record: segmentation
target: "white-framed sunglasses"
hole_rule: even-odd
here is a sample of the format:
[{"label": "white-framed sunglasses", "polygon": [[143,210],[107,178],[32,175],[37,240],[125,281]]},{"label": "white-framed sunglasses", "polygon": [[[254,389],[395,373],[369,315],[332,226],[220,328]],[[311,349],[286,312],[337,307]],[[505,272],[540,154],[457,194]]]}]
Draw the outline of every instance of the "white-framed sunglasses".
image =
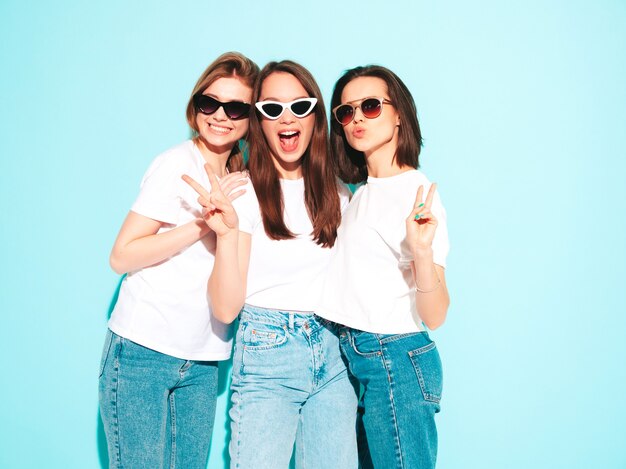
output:
[{"label": "white-framed sunglasses", "polygon": [[317,98],[309,97],[311,98],[300,98],[293,101],[284,103],[282,102],[265,100],[255,103],[255,106],[262,115],[271,120],[275,120],[281,117],[281,116],[288,107],[293,115],[298,118],[303,118],[312,112],[317,102]]}]

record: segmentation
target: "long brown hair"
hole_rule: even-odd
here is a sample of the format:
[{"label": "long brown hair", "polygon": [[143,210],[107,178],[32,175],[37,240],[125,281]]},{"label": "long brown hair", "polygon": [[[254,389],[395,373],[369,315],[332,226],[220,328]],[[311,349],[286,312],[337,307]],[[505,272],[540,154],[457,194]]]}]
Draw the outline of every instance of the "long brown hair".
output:
[{"label": "long brown hair", "polygon": [[[369,65],[356,67],[345,72],[335,85],[331,101],[331,110],[341,104],[341,96],[344,88],[352,80],[359,77],[376,77],[381,79],[386,83],[390,99],[398,112],[401,124],[398,130],[398,145],[394,158],[399,167],[408,166],[419,169],[419,157],[422,141],[415,103],[409,90],[399,77],[392,71],[384,67],[376,65]],[[334,158],[337,163],[340,178],[345,182],[355,184],[365,181],[368,175],[364,154],[352,148],[346,140],[343,126],[332,117],[331,126],[330,142]]]},{"label": "long brown hair", "polygon": [[[218,57],[215,61],[210,64],[201,75],[194,87],[187,105],[186,112],[187,121],[194,133],[195,138],[198,134],[198,129],[196,119],[198,112],[193,102],[193,98],[197,93],[202,93],[213,83],[220,78],[236,77],[252,89],[259,72],[259,68],[257,64],[242,54],[237,52],[226,52]],[[244,169],[244,165],[243,156],[238,144],[235,144],[227,161],[226,168],[230,171],[239,171]]]},{"label": "long brown hair", "polygon": [[[317,244],[326,247],[333,247],[341,217],[341,213],[335,166],[330,161],[326,112],[321,92],[311,73],[302,66],[289,60],[278,62],[270,62],[261,70],[253,90],[253,103],[259,100],[263,82],[272,73],[281,72],[290,74],[300,81],[310,97],[314,97],[318,100],[314,110],[315,120],[311,140],[301,159],[305,190],[304,197],[308,214],[313,226],[313,238]],[[278,170],[275,166],[268,143],[261,127],[262,116],[256,111],[251,113],[248,139],[249,151],[248,167],[259,203],[265,231],[268,237],[275,240],[291,239],[296,236],[287,227],[283,217],[284,203]]]}]

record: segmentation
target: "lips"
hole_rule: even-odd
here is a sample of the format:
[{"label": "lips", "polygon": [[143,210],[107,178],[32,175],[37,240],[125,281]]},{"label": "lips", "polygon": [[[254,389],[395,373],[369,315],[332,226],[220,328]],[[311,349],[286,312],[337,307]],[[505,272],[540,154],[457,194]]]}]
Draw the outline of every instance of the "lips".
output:
[{"label": "lips", "polygon": [[351,132],[353,137],[357,138],[361,138],[364,136],[365,130],[364,128],[360,127],[355,127]]},{"label": "lips", "polygon": [[285,152],[292,152],[296,150],[298,146],[300,134],[300,131],[294,130],[284,130],[278,133],[281,149]]}]

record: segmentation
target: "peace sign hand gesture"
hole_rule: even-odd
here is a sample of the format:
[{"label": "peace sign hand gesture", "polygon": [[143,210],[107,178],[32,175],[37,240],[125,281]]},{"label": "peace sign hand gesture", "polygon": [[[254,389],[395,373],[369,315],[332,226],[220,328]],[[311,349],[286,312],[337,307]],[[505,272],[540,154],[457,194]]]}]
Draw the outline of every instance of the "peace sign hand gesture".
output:
[{"label": "peace sign hand gesture", "polygon": [[425,201],[422,203],[424,189],[423,184],[419,186],[412,211],[406,220],[406,224],[407,240],[411,249],[414,253],[419,252],[429,252],[432,248],[432,244],[438,223],[436,218],[431,211],[432,203],[437,186],[434,182],[430,187]]},{"label": "peace sign hand gesture", "polygon": [[209,179],[211,186],[211,192],[207,191],[204,187],[188,175],[183,175],[182,179],[194,189],[199,194],[198,201],[202,207],[202,217],[209,228],[215,232],[218,237],[222,237],[234,232],[238,232],[238,216],[231,202],[244,193],[244,190],[233,192],[235,188],[245,184],[240,173],[232,173],[224,177],[219,181],[207,163],[204,167]]}]

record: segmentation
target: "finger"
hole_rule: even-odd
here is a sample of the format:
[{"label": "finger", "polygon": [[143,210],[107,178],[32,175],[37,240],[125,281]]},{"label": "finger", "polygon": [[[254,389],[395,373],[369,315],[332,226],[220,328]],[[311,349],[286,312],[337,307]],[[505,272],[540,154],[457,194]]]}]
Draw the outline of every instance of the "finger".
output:
[{"label": "finger", "polygon": [[209,196],[209,192],[200,184],[192,178],[189,176],[185,174],[184,173],[181,177],[184,181],[196,191],[200,196],[206,198],[207,200]]},{"label": "finger", "polygon": [[225,183],[229,183],[236,180],[244,179],[247,177],[245,173],[241,171],[235,171],[237,172],[232,172],[227,174],[219,180],[221,186],[222,184],[222,187]]},{"label": "finger", "polygon": [[246,192],[245,188],[241,190],[234,192],[232,192],[228,194],[228,198],[231,202],[238,198]]},{"label": "finger", "polygon": [[432,202],[437,188],[437,183],[432,183],[430,187],[426,198],[425,205],[429,210],[432,206]]},{"label": "finger", "polygon": [[416,209],[422,204],[423,190],[423,185],[420,185],[417,191],[417,192],[414,204],[414,209]]},{"label": "finger", "polygon": [[204,164],[205,171],[209,179],[209,181],[211,185],[211,192],[217,191],[221,191],[218,179],[208,163]]},{"label": "finger", "polygon": [[225,213],[229,213],[235,211],[229,199],[225,197],[222,194],[219,196],[212,195],[210,201],[214,208],[219,211]]},{"label": "finger", "polygon": [[224,184],[223,180],[220,180],[220,186],[221,190],[224,194],[228,194],[238,187],[244,186],[247,183],[245,179],[241,179],[237,180],[234,180],[227,184]]},{"label": "finger", "polygon": [[424,224],[432,224],[437,225],[437,220],[435,216],[429,211],[424,211],[426,212],[416,214],[414,218],[414,219],[417,223],[421,225]]},{"label": "finger", "polygon": [[203,207],[208,207],[210,204],[211,206],[209,199],[206,198],[202,196],[201,196],[197,198],[198,203]]}]

